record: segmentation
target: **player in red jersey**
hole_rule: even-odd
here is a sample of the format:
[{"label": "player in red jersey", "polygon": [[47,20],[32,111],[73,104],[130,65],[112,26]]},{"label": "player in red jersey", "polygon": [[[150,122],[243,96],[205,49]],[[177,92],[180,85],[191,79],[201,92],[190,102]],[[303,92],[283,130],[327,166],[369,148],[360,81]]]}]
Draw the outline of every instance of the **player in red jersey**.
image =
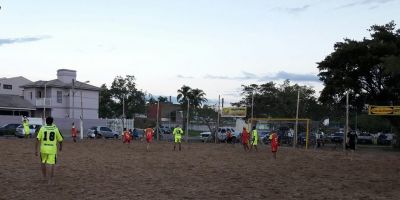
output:
[{"label": "player in red jersey", "polygon": [[122,129],[124,130],[122,137],[123,143],[126,143],[130,144],[131,140],[131,136],[129,130],[128,132],[126,128]]},{"label": "player in red jersey", "polygon": [[150,128],[146,128],[145,131],[145,133],[147,145],[146,150],[149,151],[149,146],[153,138],[154,132],[154,130],[153,129],[149,127]]},{"label": "player in red jersey", "polygon": [[249,142],[249,134],[246,129],[247,128],[243,127],[243,130],[241,134],[241,138],[243,146],[245,151],[249,151],[248,140]]},{"label": "player in red jersey", "polygon": [[272,131],[269,137],[269,138],[271,142],[271,148],[273,155],[273,157],[276,161],[276,153],[278,149],[278,136],[276,132],[274,131]]},{"label": "player in red jersey", "polygon": [[77,132],[77,130],[74,125],[74,121],[72,124],[71,133],[71,135],[73,139],[74,142],[76,142]]}]

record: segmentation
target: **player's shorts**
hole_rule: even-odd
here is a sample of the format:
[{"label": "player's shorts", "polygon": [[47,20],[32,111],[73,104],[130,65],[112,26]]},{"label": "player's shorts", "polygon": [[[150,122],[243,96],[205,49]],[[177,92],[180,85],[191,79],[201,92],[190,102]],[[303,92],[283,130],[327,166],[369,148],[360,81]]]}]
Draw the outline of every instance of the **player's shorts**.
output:
[{"label": "player's shorts", "polygon": [[146,140],[148,143],[152,141],[152,137],[146,137]]},{"label": "player's shorts", "polygon": [[258,140],[253,141],[253,145],[252,143],[253,146],[257,146],[258,142]]},{"label": "player's shorts", "polygon": [[55,165],[56,163],[56,154],[52,154],[40,153],[40,156],[42,164],[46,164]]},{"label": "player's shorts", "polygon": [[242,143],[243,145],[248,144],[248,140],[242,140]]},{"label": "player's shorts", "polygon": [[123,139],[123,143],[130,143],[131,141],[131,139],[129,138],[124,137]]},{"label": "player's shorts", "polygon": [[271,148],[272,152],[277,152],[278,148],[278,145],[271,145]]},{"label": "player's shorts", "polygon": [[175,137],[175,143],[181,143],[181,137]]},{"label": "player's shorts", "polygon": [[30,133],[30,129],[28,128],[29,129],[24,129],[24,133],[25,135],[29,135]]}]

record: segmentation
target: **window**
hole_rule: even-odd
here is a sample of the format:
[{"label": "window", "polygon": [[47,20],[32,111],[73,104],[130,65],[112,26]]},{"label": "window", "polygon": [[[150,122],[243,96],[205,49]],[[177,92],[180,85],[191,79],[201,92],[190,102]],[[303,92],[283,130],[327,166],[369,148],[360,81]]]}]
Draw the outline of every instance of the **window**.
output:
[{"label": "window", "polygon": [[62,103],[62,91],[57,91],[57,103]]},{"label": "window", "polygon": [[3,89],[7,89],[12,90],[12,85],[3,84]]}]

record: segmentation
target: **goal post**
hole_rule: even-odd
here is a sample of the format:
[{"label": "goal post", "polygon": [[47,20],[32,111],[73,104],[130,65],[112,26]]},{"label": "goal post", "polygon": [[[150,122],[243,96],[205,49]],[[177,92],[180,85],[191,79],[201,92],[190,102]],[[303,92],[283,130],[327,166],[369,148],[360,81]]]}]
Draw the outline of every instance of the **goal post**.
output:
[{"label": "goal post", "polygon": [[[266,124],[270,123],[279,122],[296,122],[296,118],[253,118],[248,120],[248,124],[250,125],[250,129],[259,122],[266,123]],[[310,131],[310,122],[311,120],[307,118],[298,118],[297,121],[300,122],[305,122],[306,126],[306,130],[305,147],[307,150],[309,145]],[[298,133],[295,133],[293,137],[293,141],[296,147],[298,140]]]}]

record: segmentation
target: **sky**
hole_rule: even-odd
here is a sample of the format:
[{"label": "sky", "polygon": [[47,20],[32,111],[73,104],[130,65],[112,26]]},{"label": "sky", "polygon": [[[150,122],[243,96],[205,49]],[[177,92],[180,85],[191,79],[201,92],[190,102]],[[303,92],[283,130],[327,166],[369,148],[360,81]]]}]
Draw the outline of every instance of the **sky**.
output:
[{"label": "sky", "polygon": [[149,94],[176,97],[178,89],[184,85],[204,90],[211,104],[221,95],[227,103],[240,101],[241,85],[258,84],[273,81],[279,84],[288,78],[293,83],[311,86],[318,92],[324,87],[318,79],[317,63],[333,52],[333,45],[345,38],[359,40],[369,36],[368,28],[375,24],[384,24],[393,20],[400,24],[400,0],[158,0],[71,0],[65,1],[43,0],[0,0],[0,77],[8,77],[23,76],[33,81],[55,79],[57,69],[71,69],[77,71],[77,80],[84,81],[89,80],[91,85],[100,86],[104,83],[109,87],[116,76],[135,75],[138,88]]}]

